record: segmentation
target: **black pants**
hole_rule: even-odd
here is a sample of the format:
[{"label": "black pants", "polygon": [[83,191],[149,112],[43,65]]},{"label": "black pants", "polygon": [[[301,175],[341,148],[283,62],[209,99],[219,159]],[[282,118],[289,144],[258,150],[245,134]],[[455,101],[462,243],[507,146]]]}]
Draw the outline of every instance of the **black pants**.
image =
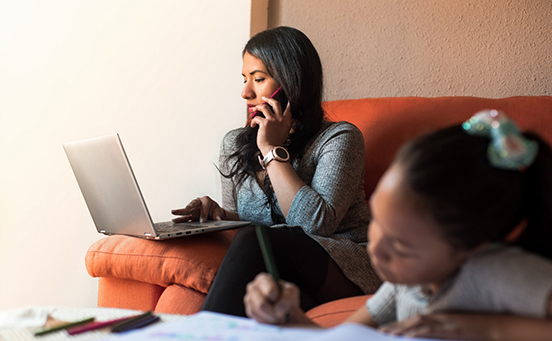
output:
[{"label": "black pants", "polygon": [[[362,290],[347,279],[325,250],[318,243],[308,236],[299,228],[284,228],[268,228],[269,236],[279,274],[282,279],[296,284],[301,289],[301,308],[305,311],[323,303],[336,299],[363,294]],[[258,273],[267,271],[258,243],[254,226],[248,226],[240,230],[236,235],[222,263],[203,305],[201,310],[206,310],[240,316],[245,316],[245,308],[243,302],[247,283],[253,280]]]}]

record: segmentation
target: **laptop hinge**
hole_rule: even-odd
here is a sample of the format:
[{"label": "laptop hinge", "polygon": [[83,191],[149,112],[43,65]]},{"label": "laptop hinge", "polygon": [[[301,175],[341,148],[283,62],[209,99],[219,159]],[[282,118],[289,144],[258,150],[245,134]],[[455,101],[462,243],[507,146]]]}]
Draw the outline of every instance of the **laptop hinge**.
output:
[{"label": "laptop hinge", "polygon": [[145,232],[144,234],[146,237],[150,237],[153,235],[150,233]]}]

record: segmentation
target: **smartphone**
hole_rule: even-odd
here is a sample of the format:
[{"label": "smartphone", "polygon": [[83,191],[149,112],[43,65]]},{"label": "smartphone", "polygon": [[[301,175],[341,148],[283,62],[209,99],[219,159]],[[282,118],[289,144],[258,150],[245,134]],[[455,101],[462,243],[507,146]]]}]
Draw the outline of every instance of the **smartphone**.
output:
[{"label": "smartphone", "polygon": [[[285,110],[287,105],[288,99],[281,87],[280,87],[269,97],[276,99],[280,104],[282,112]],[[257,111],[250,116],[252,116],[251,118],[255,117],[256,115],[260,115],[264,117],[263,113],[261,111]],[[268,105],[272,112],[274,112],[273,108],[269,105]],[[265,101],[263,104],[267,104]]]},{"label": "smartphone", "polygon": [[[276,99],[280,104],[282,112],[286,109],[288,101],[288,99],[281,87],[280,87],[269,97]],[[245,126],[249,126],[253,118],[258,115],[264,118],[264,114],[260,111],[256,111],[250,115]],[[272,107],[272,106],[268,105],[268,106],[273,113],[274,111]],[[263,104],[269,104],[265,102],[264,102]]]},{"label": "smartphone", "polygon": [[[282,112],[285,111],[286,108],[288,103],[288,99],[284,91],[283,91],[280,86],[280,90],[274,93],[271,97],[277,100],[280,104]],[[273,108],[269,105],[270,109],[274,112]]]}]

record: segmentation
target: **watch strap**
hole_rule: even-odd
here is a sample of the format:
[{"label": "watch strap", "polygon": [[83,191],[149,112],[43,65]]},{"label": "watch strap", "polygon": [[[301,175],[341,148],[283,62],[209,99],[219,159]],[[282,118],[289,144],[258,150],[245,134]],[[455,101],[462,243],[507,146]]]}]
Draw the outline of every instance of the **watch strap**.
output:
[{"label": "watch strap", "polygon": [[[278,161],[285,162],[289,160],[289,154],[285,148],[281,147],[275,147],[267,153],[267,154],[263,159],[259,153],[258,158],[259,162],[262,168],[265,169],[270,162],[276,159]],[[277,151],[275,150],[280,149],[284,151],[286,155],[285,157],[277,156]]]}]

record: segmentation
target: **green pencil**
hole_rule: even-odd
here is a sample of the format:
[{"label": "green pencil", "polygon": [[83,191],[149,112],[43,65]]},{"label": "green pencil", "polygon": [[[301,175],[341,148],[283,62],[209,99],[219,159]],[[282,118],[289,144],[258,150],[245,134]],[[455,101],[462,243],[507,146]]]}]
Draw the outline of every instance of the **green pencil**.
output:
[{"label": "green pencil", "polygon": [[281,293],[280,279],[279,275],[274,258],[269,238],[265,227],[260,225],[256,225],[256,232],[261,251],[264,259],[265,265],[268,271],[272,276],[276,282],[279,290]]},{"label": "green pencil", "polygon": [[[266,266],[268,271],[272,276],[276,282],[278,290],[281,294],[282,290],[280,283],[280,279],[276,264],[272,250],[271,244],[266,230],[267,228],[256,224],[256,232],[261,250],[264,260]],[[287,325],[290,321],[290,315],[286,313],[285,318],[285,322]]]},{"label": "green pencil", "polygon": [[76,326],[94,321],[95,317],[91,317],[86,319],[67,323],[56,326],[43,328],[36,330],[34,333],[35,336],[43,335],[52,332],[64,329],[67,329]]}]

